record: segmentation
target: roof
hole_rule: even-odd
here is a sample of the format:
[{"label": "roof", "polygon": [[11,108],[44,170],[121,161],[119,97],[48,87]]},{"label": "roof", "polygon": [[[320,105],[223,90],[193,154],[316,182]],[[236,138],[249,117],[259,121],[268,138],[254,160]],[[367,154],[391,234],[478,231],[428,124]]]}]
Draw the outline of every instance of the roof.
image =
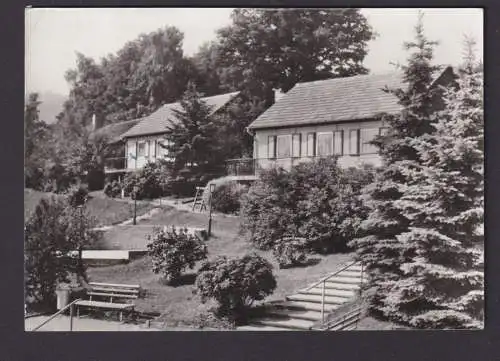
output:
[{"label": "roof", "polygon": [[117,142],[121,139],[121,135],[126,132],[134,126],[139,123],[140,119],[133,119],[135,120],[124,121],[110,124],[98,129],[93,133],[93,137],[99,137],[103,136],[109,139],[111,143]]},{"label": "roof", "polygon": [[[120,136],[124,138],[155,134],[165,133],[169,124],[176,119],[175,116],[174,109],[181,110],[181,106],[179,102],[164,105],[148,116],[143,118],[139,123]],[[207,104],[212,107],[212,113],[218,111],[225,105],[239,94],[239,92],[233,92],[224,94],[202,98]]]},{"label": "roof", "polygon": [[[397,71],[389,73],[362,75],[301,83],[295,86],[278,101],[249,125],[248,129],[257,129],[341,122],[354,121],[373,118],[381,113],[395,113],[401,110],[398,100],[394,95],[383,91],[384,87],[399,88],[403,86],[403,72]],[[440,78],[443,72],[441,72],[436,79]]]}]

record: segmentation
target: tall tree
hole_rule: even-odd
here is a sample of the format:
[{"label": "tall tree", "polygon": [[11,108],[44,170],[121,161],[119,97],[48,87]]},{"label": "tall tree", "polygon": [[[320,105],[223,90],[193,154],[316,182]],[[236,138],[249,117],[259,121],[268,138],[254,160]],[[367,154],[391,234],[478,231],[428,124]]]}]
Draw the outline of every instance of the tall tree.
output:
[{"label": "tall tree", "polygon": [[217,138],[217,124],[211,115],[212,109],[203,101],[194,84],[191,83],[180,101],[180,109],[174,109],[174,117],[170,120],[170,124],[167,129],[167,133],[169,141],[167,147],[169,154],[173,159],[173,170],[176,174],[180,171],[187,171],[192,177],[198,177],[205,173],[216,173],[223,163],[221,159],[220,143]]},{"label": "tall tree", "polygon": [[41,104],[37,93],[29,93],[25,108],[24,120],[25,154],[24,160],[25,172],[25,186],[31,188],[40,189],[43,182],[43,171],[46,161],[50,156],[50,152],[48,146],[50,135],[49,127],[44,121],[39,118],[39,105]]},{"label": "tall tree", "polygon": [[400,114],[383,116],[384,120],[389,126],[388,134],[378,139],[383,166],[374,183],[366,187],[364,194],[366,204],[371,210],[368,217],[361,225],[366,237],[353,240],[352,245],[356,247],[358,256],[365,264],[370,277],[369,286],[373,295],[371,302],[371,309],[376,314],[386,315],[394,311],[390,291],[401,279],[405,272],[400,266],[415,255],[416,249],[412,244],[401,242],[400,235],[409,231],[411,220],[406,217],[396,203],[402,196],[415,171],[420,167],[421,157],[415,146],[416,139],[435,130],[430,124],[436,111],[434,104],[434,92],[431,85],[438,67],[432,65],[433,50],[436,43],[425,38],[421,12],[415,29],[415,40],[404,44],[406,49],[413,52],[409,56],[407,65],[402,66],[405,89],[387,89],[398,98],[398,101],[403,109]]},{"label": "tall tree", "polygon": [[484,130],[482,75],[477,69],[472,43],[468,40],[466,57],[458,82],[458,88],[448,88],[445,95],[446,108],[437,115],[437,121],[433,126],[436,130],[430,135],[421,136],[414,143],[422,165],[413,171],[399,200],[394,204],[409,222],[408,230],[398,235],[397,240],[405,248],[415,249],[399,267],[403,272],[398,282],[393,285],[386,296],[390,303],[385,308],[387,316],[419,328],[481,328],[483,324],[484,304],[483,233],[478,231],[482,225],[484,212],[483,205],[484,179],[483,171],[484,155]]},{"label": "tall tree", "polygon": [[374,32],[358,8],[343,9],[236,9],[232,14],[232,24],[218,31],[220,58],[225,66],[224,82],[240,89],[244,87],[257,89],[266,86],[280,89],[286,92],[299,82],[368,73],[362,62],[367,53],[367,42],[374,37]]}]

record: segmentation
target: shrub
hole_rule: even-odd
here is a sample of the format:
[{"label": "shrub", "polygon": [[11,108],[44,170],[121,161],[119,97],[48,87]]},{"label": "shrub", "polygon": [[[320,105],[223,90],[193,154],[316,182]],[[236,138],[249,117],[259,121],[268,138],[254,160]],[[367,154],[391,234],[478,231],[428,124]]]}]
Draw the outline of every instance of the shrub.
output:
[{"label": "shrub", "polygon": [[368,168],[342,170],[337,164],[336,158],[332,157],[299,164],[288,172],[280,168],[263,171],[260,179],[251,186],[247,194],[242,197],[242,228],[249,233],[251,242],[260,249],[272,249],[277,241],[285,237],[302,237],[308,239],[308,245],[312,251],[323,253],[346,250],[348,241],[358,235],[360,221],[365,218],[366,210],[360,197],[361,187],[373,179],[372,170]]},{"label": "shrub", "polygon": [[162,229],[156,228],[153,233],[147,237],[150,242],[147,247],[153,263],[153,272],[157,274],[161,272],[167,283],[172,284],[178,282],[183,271],[187,268],[192,269],[197,261],[207,258],[207,249],[205,244],[197,237],[191,234],[188,234],[187,229],[177,229],[173,227],[169,229],[166,227]]},{"label": "shrub", "polygon": [[31,309],[38,307],[49,308],[54,305],[54,294],[57,283],[62,282],[68,282],[71,275],[75,274],[86,279],[84,266],[71,256],[73,251],[77,250],[81,247],[89,247],[98,242],[99,234],[92,230],[95,224],[95,220],[89,217],[88,213],[82,208],[76,208],[68,205],[67,199],[54,197],[50,199],[42,198],[36,207],[34,212],[26,223],[24,243],[25,247],[25,293],[27,306]]},{"label": "shrub", "polygon": [[80,184],[81,185],[74,186],[69,189],[67,193],[68,193],[68,202],[72,207],[76,207],[81,206],[85,204],[88,198],[89,192],[87,186]]},{"label": "shrub", "polygon": [[229,182],[216,186],[212,196],[212,206],[214,210],[218,211],[223,213],[230,214],[238,213],[240,209],[241,205],[241,196],[247,192],[248,188],[233,181]]},{"label": "shrub", "polygon": [[225,256],[219,257],[213,261],[204,263],[200,269],[195,284],[195,293],[200,296],[203,303],[209,299],[213,299],[218,302],[217,314],[220,316],[231,316],[238,322],[243,321],[246,317],[246,313],[249,307],[256,301],[261,300],[272,293],[276,287],[276,281],[272,271],[272,265],[263,258],[256,254],[252,254],[234,259],[229,259]]},{"label": "shrub", "polygon": [[106,196],[113,198],[115,198],[121,195],[122,188],[122,184],[116,180],[107,183],[104,188],[104,192]]},{"label": "shrub", "polygon": [[273,255],[279,264],[280,268],[287,268],[296,266],[304,264],[308,258],[308,249],[307,240],[304,238],[289,237],[285,237],[276,242],[273,248]]},{"label": "shrub", "polygon": [[135,196],[138,200],[143,199],[152,199],[157,198],[167,193],[167,184],[169,180],[169,173],[167,167],[161,162],[151,163],[146,164],[143,168],[135,172],[129,174],[125,177],[124,186],[125,194],[129,195],[133,193],[134,187],[137,187],[137,192]]}]

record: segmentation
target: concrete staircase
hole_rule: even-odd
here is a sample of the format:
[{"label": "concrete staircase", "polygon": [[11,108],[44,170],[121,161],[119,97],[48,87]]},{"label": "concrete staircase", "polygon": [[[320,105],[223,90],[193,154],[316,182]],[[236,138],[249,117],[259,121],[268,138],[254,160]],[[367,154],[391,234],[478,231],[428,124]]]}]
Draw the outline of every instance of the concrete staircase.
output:
[{"label": "concrete staircase", "polygon": [[[322,308],[325,316],[345,303],[354,300],[362,282],[363,273],[362,266],[358,263],[352,263],[322,279],[318,282],[287,297],[283,300],[266,304],[265,313],[262,317],[252,320],[250,324],[246,326],[239,327],[238,330],[255,331],[261,331],[309,330],[322,319]],[[352,328],[352,323],[347,322],[343,327],[337,326],[332,329],[336,330]],[[353,315],[347,315],[347,320],[354,319]],[[323,296],[323,281],[324,283],[324,304],[322,304]]]}]

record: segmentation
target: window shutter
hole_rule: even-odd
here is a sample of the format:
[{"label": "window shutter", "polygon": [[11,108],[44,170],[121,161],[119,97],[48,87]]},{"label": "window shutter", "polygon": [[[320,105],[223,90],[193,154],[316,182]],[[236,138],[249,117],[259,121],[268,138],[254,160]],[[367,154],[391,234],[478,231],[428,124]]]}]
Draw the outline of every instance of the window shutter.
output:
[{"label": "window shutter", "polygon": [[339,130],[341,131],[335,131],[334,134],[334,154],[337,155],[343,155],[343,130]]},{"label": "window shutter", "polygon": [[268,139],[268,158],[270,158],[271,159],[276,157],[276,136],[269,136]]},{"label": "window shutter", "polygon": [[307,138],[307,156],[310,157],[314,157],[316,154],[316,133],[308,133]]},{"label": "window shutter", "polygon": [[299,133],[297,134],[293,134],[292,139],[292,156],[297,158],[301,156],[301,134]]},{"label": "window shutter", "polygon": [[354,129],[356,130],[351,130],[350,129],[349,144],[350,155],[359,155],[359,129]]}]

